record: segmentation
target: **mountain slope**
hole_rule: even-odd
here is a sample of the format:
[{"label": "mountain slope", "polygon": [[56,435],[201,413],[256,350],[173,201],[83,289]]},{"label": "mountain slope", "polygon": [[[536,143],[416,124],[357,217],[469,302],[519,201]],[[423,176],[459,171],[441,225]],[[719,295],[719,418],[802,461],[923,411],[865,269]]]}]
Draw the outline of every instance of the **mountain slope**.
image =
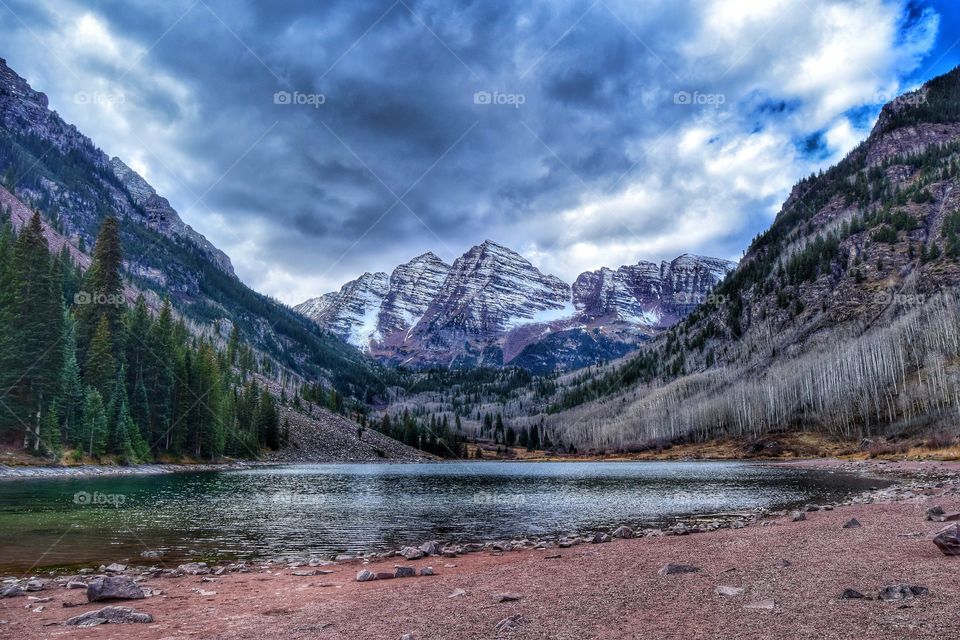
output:
[{"label": "mountain slope", "polygon": [[845,436],[900,433],[952,424],[960,395],[960,323],[956,288],[960,282],[960,73],[959,68],[886,105],[869,138],[835,166],[796,185],[771,227],[754,241],[738,267],[695,312],[637,356],[585,379],[570,382],[555,401],[551,425],[572,440],[584,437],[570,428],[588,430],[595,443],[613,447],[657,438],[708,437],[729,434],[759,434],[771,429],[808,428]]},{"label": "mountain slope", "polygon": [[228,257],[182,221],[164,198],[119,160],[111,160],[92,141],[50,109],[45,95],[33,89],[0,58],[0,182],[16,198],[48,216],[51,227],[80,249],[90,246],[103,219],[111,214],[120,220],[126,274],[134,286],[155,301],[168,294],[179,313],[211,334],[227,335],[236,326],[242,337],[280,365],[311,379],[325,380],[342,391],[360,397],[383,389],[382,377],[362,355],[283,305],[248,288],[234,276]]},{"label": "mountain slope", "polygon": [[450,266],[430,252],[396,268],[391,275],[367,273],[336,291],[307,301],[294,308],[321,326],[384,361],[412,366],[518,366],[541,373],[578,368],[625,355],[640,341],[654,335],[688,314],[734,266],[726,260],[685,255],[659,265],[650,262],[582,274],[571,287],[554,276],[543,274],[518,253],[489,240],[468,250]]}]

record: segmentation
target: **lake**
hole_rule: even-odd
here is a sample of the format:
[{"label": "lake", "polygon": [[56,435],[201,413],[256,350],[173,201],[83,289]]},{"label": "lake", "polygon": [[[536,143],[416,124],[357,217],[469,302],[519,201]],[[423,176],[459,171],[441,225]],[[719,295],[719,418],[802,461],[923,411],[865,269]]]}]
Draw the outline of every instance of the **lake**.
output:
[{"label": "lake", "polygon": [[884,482],[846,474],[734,462],[615,462],[537,463],[459,462],[440,464],[297,465],[225,471],[100,478],[59,478],[0,481],[0,571],[25,571],[35,567],[93,565],[128,559],[136,561],[143,550],[161,550],[167,562],[190,559],[262,559],[392,549],[433,539],[462,542],[485,541],[611,529],[622,523],[635,527],[666,525],[683,515],[758,508],[789,508],[807,503],[838,500]]}]

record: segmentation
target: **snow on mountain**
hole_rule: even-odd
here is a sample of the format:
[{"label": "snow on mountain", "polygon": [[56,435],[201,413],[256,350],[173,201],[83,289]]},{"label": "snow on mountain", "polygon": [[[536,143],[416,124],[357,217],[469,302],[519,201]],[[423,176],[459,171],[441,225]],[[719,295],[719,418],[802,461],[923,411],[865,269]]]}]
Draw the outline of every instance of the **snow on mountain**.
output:
[{"label": "snow on mountain", "polygon": [[552,275],[542,273],[520,254],[489,240],[468,250],[450,266],[430,252],[397,267],[392,274],[367,273],[336,291],[301,303],[295,309],[350,343],[381,359],[413,365],[501,365],[511,361],[533,345],[548,343],[584,353],[546,359],[538,352],[536,362],[584,363],[622,351],[676,322],[704,299],[735,264],[724,260],[687,255],[659,264],[644,261],[614,269],[605,268],[581,274],[572,287]]}]

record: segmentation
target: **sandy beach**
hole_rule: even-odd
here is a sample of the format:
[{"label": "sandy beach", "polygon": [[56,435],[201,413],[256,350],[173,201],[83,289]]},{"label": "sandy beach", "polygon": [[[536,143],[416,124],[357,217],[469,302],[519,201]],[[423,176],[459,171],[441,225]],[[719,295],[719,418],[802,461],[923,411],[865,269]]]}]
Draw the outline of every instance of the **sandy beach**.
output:
[{"label": "sandy beach", "polygon": [[[88,604],[84,589],[65,589],[50,578],[44,590],[0,601],[0,635],[11,638],[348,638],[354,640],[410,637],[420,639],[525,638],[581,639],[586,638],[952,638],[960,627],[958,557],[945,557],[930,540],[946,524],[926,520],[926,509],[937,504],[948,512],[960,510],[958,463],[855,463],[862,472],[908,474],[913,478],[864,498],[868,503],[807,512],[803,521],[793,521],[793,514],[766,518],[739,529],[726,528],[707,533],[615,540],[611,543],[497,553],[484,551],[455,558],[431,557],[410,561],[397,557],[369,563],[352,562],[316,568],[252,565],[250,572],[213,576],[147,577],[139,583],[160,593],[145,599]],[[67,618],[113,604],[132,607],[153,616],[154,623],[102,625],[88,629],[60,626]],[[397,566],[432,567],[437,575],[357,582],[358,571],[393,572]],[[888,585],[923,586],[928,592],[908,600],[884,601],[876,597]],[[694,566],[697,572],[663,575],[661,570],[668,562]],[[839,598],[846,588],[856,590],[868,598],[849,600]],[[848,469],[851,463],[827,461],[819,466]],[[717,595],[716,587],[733,587],[732,595]],[[854,517],[862,524],[858,529],[842,527]]]}]

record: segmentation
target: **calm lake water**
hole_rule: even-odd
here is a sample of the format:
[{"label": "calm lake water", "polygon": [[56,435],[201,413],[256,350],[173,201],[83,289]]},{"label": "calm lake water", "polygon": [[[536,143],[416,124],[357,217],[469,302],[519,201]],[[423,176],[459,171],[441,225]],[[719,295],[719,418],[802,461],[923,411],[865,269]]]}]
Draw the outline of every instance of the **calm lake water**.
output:
[{"label": "calm lake water", "polygon": [[781,508],[840,498],[880,483],[851,475],[730,462],[542,463],[469,462],[427,465],[379,464],[347,465],[303,465],[232,471],[129,477],[0,481],[0,571],[138,559],[141,550],[162,550],[167,560],[328,555],[337,552],[391,549],[436,538],[464,542],[514,538],[611,528],[620,524],[639,526],[664,525],[682,515],[764,507]]}]

